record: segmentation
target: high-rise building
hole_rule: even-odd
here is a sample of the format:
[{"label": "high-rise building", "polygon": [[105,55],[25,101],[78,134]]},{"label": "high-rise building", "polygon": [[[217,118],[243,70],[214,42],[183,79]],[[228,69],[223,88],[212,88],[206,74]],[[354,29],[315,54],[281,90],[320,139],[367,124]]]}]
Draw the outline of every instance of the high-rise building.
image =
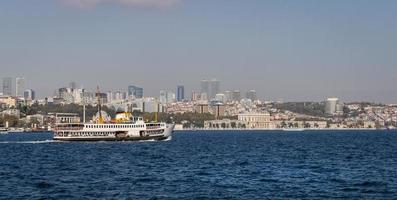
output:
[{"label": "high-rise building", "polygon": [[143,101],[143,106],[142,104],[143,110],[143,112],[154,113],[154,112],[158,112],[160,111],[159,108],[159,104],[155,98],[144,98]]},{"label": "high-rise building", "polygon": [[343,114],[343,105],[340,103],[338,98],[332,97],[334,98],[328,98],[325,103],[325,113],[329,115],[342,114]]},{"label": "high-rise building", "polygon": [[229,102],[233,101],[232,92],[230,91],[226,91],[224,92],[225,96],[225,102]]},{"label": "high-rise building", "polygon": [[201,95],[204,94],[206,94],[206,96],[210,95],[210,84],[208,83],[211,83],[207,80],[205,79],[201,81]]},{"label": "high-rise building", "polygon": [[120,91],[116,91],[113,95],[113,101],[122,101],[126,99],[127,99],[127,93],[119,90]]},{"label": "high-rise building", "polygon": [[108,98],[107,97],[107,93],[96,93],[95,96],[96,99],[100,98],[99,99],[100,103],[103,104],[109,103],[107,102]]},{"label": "high-rise building", "polygon": [[107,101],[108,103],[112,103],[113,101],[114,96],[112,91],[108,91],[107,94]]},{"label": "high-rise building", "polygon": [[25,94],[23,94],[25,90],[25,78],[16,78],[16,96],[21,97]]},{"label": "high-rise building", "polygon": [[2,83],[3,95],[10,96],[12,95],[12,78],[10,77],[4,77]]},{"label": "high-rise building", "polygon": [[255,90],[251,90],[247,92],[246,97],[248,99],[249,99],[253,101],[257,100],[257,94]]},{"label": "high-rise building", "polygon": [[240,101],[241,99],[241,94],[239,90],[234,90],[232,94],[232,100],[235,101]]},{"label": "high-rise building", "polygon": [[211,100],[212,99],[215,98],[216,94],[220,93],[220,81],[219,81],[215,79],[213,79],[212,81],[211,79],[210,88],[210,92],[209,96]]},{"label": "high-rise building", "polygon": [[28,89],[24,91],[24,99],[27,100],[35,100],[35,95],[36,97],[35,91],[31,89]]},{"label": "high-rise building", "polygon": [[128,96],[131,97],[131,96],[135,98],[143,98],[143,88],[135,86],[132,86],[132,85],[128,87]]},{"label": "high-rise building", "polygon": [[185,98],[184,86],[177,86],[177,101],[180,102],[184,100]]},{"label": "high-rise building", "polygon": [[78,104],[84,104],[85,102],[84,94],[85,90],[83,89],[75,89],[71,90],[72,92],[73,99],[73,103]]},{"label": "high-rise building", "polygon": [[159,101],[161,104],[165,104],[175,102],[176,98],[176,97],[175,93],[169,91],[163,90],[160,91]]},{"label": "high-rise building", "polygon": [[209,81],[205,79],[201,81],[201,95],[207,96],[207,99],[210,100],[214,98],[215,98],[216,94],[220,93],[220,81],[216,80],[217,79],[213,79],[210,81]]}]

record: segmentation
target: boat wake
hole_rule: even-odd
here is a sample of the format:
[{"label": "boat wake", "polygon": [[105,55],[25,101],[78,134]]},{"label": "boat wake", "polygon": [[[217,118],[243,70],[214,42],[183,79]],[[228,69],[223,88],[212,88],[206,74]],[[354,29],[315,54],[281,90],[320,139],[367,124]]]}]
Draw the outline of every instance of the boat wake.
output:
[{"label": "boat wake", "polygon": [[0,141],[0,144],[36,144],[51,143],[57,143],[61,141],[51,140],[44,140],[42,141]]}]

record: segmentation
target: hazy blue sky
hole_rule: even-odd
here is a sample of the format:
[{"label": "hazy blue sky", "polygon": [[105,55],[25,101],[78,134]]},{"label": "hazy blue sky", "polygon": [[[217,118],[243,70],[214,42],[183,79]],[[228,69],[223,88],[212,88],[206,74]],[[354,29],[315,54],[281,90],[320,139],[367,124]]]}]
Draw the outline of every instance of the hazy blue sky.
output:
[{"label": "hazy blue sky", "polygon": [[124,89],[130,84],[144,86],[146,95],[157,95],[160,89],[175,89],[177,84],[184,84],[188,92],[199,89],[201,78],[216,78],[222,82],[222,89],[227,90],[239,89],[243,91],[250,89],[256,89],[260,97],[268,99],[301,100],[321,100],[328,96],[339,96],[343,101],[364,100],[397,104],[397,1],[393,0],[288,0],[75,0],[0,0],[0,66],[1,76],[25,76],[30,87],[37,90],[42,95],[52,94],[55,89],[66,85],[72,80],[88,88],[94,88],[98,83],[104,90],[115,89]]}]

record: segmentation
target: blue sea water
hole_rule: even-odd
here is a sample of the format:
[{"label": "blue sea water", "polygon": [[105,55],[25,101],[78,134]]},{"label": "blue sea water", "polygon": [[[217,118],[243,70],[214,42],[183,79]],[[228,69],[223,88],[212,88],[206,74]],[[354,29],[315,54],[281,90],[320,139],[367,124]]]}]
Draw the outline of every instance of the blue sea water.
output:
[{"label": "blue sea water", "polygon": [[397,131],[348,131],[270,132],[198,132],[176,132],[171,141],[153,142],[53,142],[51,133],[39,134],[18,134],[0,135],[0,199],[245,199],[397,199]]}]

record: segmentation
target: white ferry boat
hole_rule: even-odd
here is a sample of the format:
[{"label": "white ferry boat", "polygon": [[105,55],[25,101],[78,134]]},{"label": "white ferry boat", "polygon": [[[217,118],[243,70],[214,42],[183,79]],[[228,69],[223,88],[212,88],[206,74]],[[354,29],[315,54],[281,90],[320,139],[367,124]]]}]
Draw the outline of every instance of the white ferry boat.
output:
[{"label": "white ferry boat", "polygon": [[174,128],[174,124],[168,124],[160,122],[145,123],[141,117],[134,117],[129,113],[117,114],[115,122],[99,123],[57,123],[54,128],[54,140],[71,141],[122,141],[145,140],[165,140],[170,138]]},{"label": "white ferry boat", "polygon": [[[133,117],[131,113],[128,112],[118,113],[115,119],[105,121],[104,117],[104,113],[101,108],[101,102],[98,97],[98,112],[92,123],[85,123],[85,106],[83,106],[84,111],[83,122],[82,124],[79,117],[60,118],[59,122],[56,115],[57,122],[53,128],[54,135],[53,140],[72,141],[117,141],[140,140],[165,140],[170,138],[175,126],[174,124],[168,124],[161,122],[157,122],[145,123],[142,117]],[[98,92],[99,94],[99,87]]]}]

